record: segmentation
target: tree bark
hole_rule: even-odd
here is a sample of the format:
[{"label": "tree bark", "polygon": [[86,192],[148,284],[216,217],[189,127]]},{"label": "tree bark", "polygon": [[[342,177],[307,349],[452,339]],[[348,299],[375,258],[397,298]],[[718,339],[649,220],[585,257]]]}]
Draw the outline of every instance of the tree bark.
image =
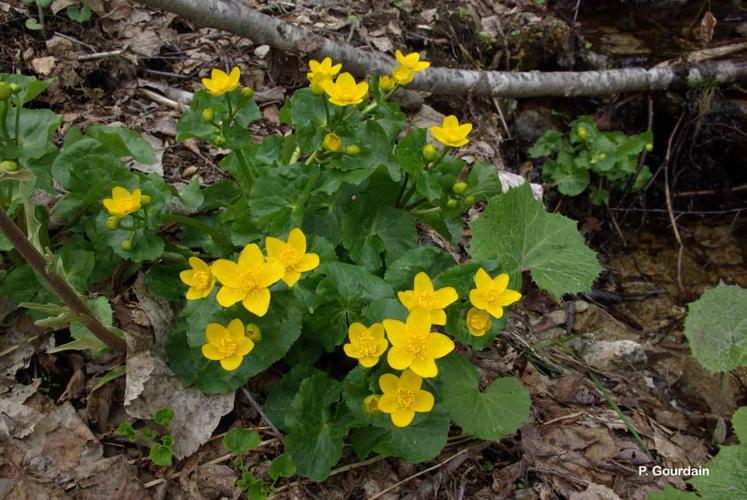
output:
[{"label": "tree bark", "polygon": [[[552,96],[562,97],[604,95],[626,92],[655,91],[692,86],[713,82],[721,85],[747,81],[747,61],[707,61],[698,63],[649,68],[628,68],[594,71],[570,72],[510,72],[467,70],[433,67],[418,74],[408,88],[446,95],[495,96],[517,98]],[[320,36],[303,27],[297,26],[258,12],[235,0],[137,0],[142,4],[172,12],[197,23],[243,36],[258,44],[266,44],[276,49],[316,58],[330,57],[337,62],[343,63],[344,69],[360,77],[372,72],[389,73],[395,62],[385,55],[361,51],[346,43],[339,43]]]}]

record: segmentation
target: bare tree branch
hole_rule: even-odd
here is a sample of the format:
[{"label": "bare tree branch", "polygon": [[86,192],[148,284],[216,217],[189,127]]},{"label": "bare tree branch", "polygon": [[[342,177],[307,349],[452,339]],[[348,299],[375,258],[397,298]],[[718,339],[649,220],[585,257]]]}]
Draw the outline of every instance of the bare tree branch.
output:
[{"label": "bare tree branch", "polygon": [[[518,98],[545,96],[582,96],[614,94],[623,92],[654,91],[697,85],[706,82],[725,84],[747,81],[747,61],[707,61],[698,63],[649,68],[630,68],[577,72],[510,72],[431,68],[417,75],[408,88],[446,95],[485,95]],[[237,0],[137,0],[142,4],[176,13],[201,25],[223,30],[243,36],[257,43],[269,45],[275,49],[318,58],[330,56],[337,62],[342,62],[346,70],[359,76],[372,72],[388,73],[395,63],[391,58],[380,54],[361,51],[348,44],[336,42],[315,34],[308,29],[285,22],[256,11]]]}]

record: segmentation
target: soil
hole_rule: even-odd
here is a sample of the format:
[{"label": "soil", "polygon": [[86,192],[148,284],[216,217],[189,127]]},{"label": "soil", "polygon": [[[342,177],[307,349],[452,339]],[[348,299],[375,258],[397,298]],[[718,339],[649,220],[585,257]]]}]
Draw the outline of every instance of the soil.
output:
[{"label": "soil", "polygon": [[[527,159],[528,138],[538,130],[519,131],[522,113],[533,112],[532,127],[564,126],[578,114],[592,114],[600,128],[636,133],[652,127],[656,149],[645,159],[656,176],[642,193],[614,194],[608,208],[594,207],[585,200],[564,198],[545,185],[547,207],[574,218],[606,268],[591,294],[555,299],[529,286],[505,333],[491,346],[473,356],[484,382],[509,374],[517,376],[532,394],[532,422],[502,442],[478,442],[455,433],[439,458],[416,466],[394,459],[360,462],[347,447],[339,469],[323,484],[295,478],[278,481],[278,498],[640,498],[669,484],[685,489],[683,478],[638,476],[637,466],[657,462],[670,467],[703,466],[718,449],[717,444],[735,441],[726,424],[736,408],[747,404],[747,370],[712,376],[692,358],[682,333],[687,304],[721,281],[747,287],[747,221],[746,217],[747,98],[742,87],[696,89],[658,94],[516,101],[423,95],[426,104],[444,114],[455,112],[475,125],[476,139],[466,153],[541,183],[540,164]],[[199,89],[199,78],[215,66],[241,65],[243,81],[268,97],[260,102],[264,119],[251,129],[258,139],[284,130],[277,113],[283,98],[305,84],[303,59],[253,45],[250,41],[119,0],[89,2],[104,9],[83,25],[48,11],[43,31],[29,31],[24,25],[30,13],[20,1],[0,1],[0,70],[58,79],[38,103],[62,115],[64,127],[120,123],[143,132],[160,156],[159,171],[170,184],[179,185],[197,177],[204,186],[226,176],[217,166],[223,152],[194,141],[175,142],[176,122],[184,106],[183,93]],[[521,70],[560,70],[656,64],[696,50],[744,42],[747,8],[742,1],[712,3],[717,25],[710,37],[700,22],[709,2],[662,2],[488,1],[344,0],[290,2],[246,0],[253,8],[309,26],[325,36],[380,50],[402,47],[422,51],[437,66]],[[42,441],[21,446],[0,438],[0,492],[12,498],[104,498],[234,498],[241,466],[260,476],[282,448],[276,439],[238,462],[224,455],[219,439],[233,426],[255,427],[267,441],[276,437],[241,393],[208,442],[169,469],[154,467],[114,432],[125,416],[123,377],[97,388],[99,377],[117,363],[115,359],[92,359],[71,353],[48,354],[52,337],[0,297],[0,362],[3,398],[16,409],[11,435],[24,436],[25,421],[45,422]],[[95,290],[113,298],[119,327],[148,337],[157,326],[135,278],[124,271]],[[674,215],[683,240],[681,249],[673,233],[664,195],[664,168],[668,168]],[[250,390],[262,398],[277,372],[250,382]],[[626,346],[628,355],[599,354]]]}]

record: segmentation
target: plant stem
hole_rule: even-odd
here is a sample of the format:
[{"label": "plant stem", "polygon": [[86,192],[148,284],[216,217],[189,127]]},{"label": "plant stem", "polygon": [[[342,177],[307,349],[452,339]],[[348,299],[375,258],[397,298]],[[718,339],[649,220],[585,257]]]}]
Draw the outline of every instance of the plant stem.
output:
[{"label": "plant stem", "polygon": [[401,205],[402,198],[406,190],[409,179],[409,175],[410,174],[406,173],[405,174],[402,185],[395,202],[395,207],[400,207]]},{"label": "plant stem", "polygon": [[426,166],[425,170],[428,171],[434,169],[443,159],[451,148],[452,147],[446,146],[445,146],[440,155],[437,159],[430,164],[431,165]]},{"label": "plant stem", "polygon": [[22,106],[21,101],[20,95],[16,93],[16,103],[15,126],[15,141],[18,146],[20,146],[20,114]]},{"label": "plant stem", "polygon": [[301,151],[300,147],[296,146],[292,155],[290,159],[289,160],[288,164],[291,165],[297,162],[299,157],[300,157]]},{"label": "plant stem", "polygon": [[243,178],[243,182],[245,185],[246,195],[249,196],[250,189],[253,183],[253,177],[247,161],[243,153],[240,149],[235,149],[234,152],[236,153],[239,164],[241,175]]},{"label": "plant stem", "polygon": [[0,130],[2,133],[3,137],[6,142],[10,142],[11,138],[7,128],[7,118],[9,106],[9,101],[5,100],[7,101],[0,102]]},{"label": "plant stem", "polygon": [[100,340],[115,350],[126,352],[127,346],[125,340],[115,335],[101,323],[66,280],[55,272],[48,272],[46,268],[46,260],[42,255],[31,243],[9,216],[0,207],[0,230],[11,242],[16,250],[51,287],[68,307],[76,314],[80,316],[86,327]]},{"label": "plant stem", "polygon": [[413,184],[407,192],[406,192],[401,201],[401,206],[405,206],[409,200],[410,198],[414,193],[416,189],[416,184]]},{"label": "plant stem", "polygon": [[431,208],[417,211],[412,211],[413,214],[418,215],[424,215],[437,213],[441,211],[441,207],[435,207]]},{"label": "plant stem", "polygon": [[192,227],[200,231],[202,231],[210,235],[214,242],[221,246],[230,253],[234,248],[233,244],[219,232],[211,226],[199,220],[185,216],[176,214],[164,214],[164,220],[173,222]]}]

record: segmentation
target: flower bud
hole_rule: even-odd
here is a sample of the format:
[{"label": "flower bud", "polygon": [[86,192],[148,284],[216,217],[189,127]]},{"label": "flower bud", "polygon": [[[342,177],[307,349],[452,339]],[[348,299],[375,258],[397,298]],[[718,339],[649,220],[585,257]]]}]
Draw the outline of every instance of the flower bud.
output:
[{"label": "flower bud", "polygon": [[108,229],[113,230],[117,228],[119,223],[119,217],[115,216],[109,216],[106,221],[106,225]]},{"label": "flower bud", "polygon": [[10,83],[10,87],[13,94],[20,92],[21,88],[22,87],[18,84],[14,83]]},{"label": "flower bud", "polygon": [[600,153],[599,156],[599,160],[605,160],[606,158],[606,154],[604,153]]},{"label": "flower bud", "polygon": [[254,91],[251,87],[243,87],[240,93],[241,97],[245,99],[249,99],[253,97],[255,92]]},{"label": "flower bud", "polygon": [[262,340],[262,336],[260,328],[256,324],[250,323],[245,328],[246,336],[250,338],[253,342],[257,343]]},{"label": "flower bud", "polygon": [[384,75],[379,78],[379,87],[382,91],[387,92],[391,91],[395,87],[395,82],[391,76]]},{"label": "flower bud", "polygon": [[432,161],[436,159],[438,155],[438,149],[434,145],[430,144],[426,144],[422,150],[422,154],[424,158],[428,161]]},{"label": "flower bud", "polygon": [[456,208],[458,205],[457,199],[449,198],[446,206],[449,208]]},{"label": "flower bud", "polygon": [[141,205],[146,206],[144,205],[148,205],[152,202],[152,198],[150,195],[144,194],[141,197]]},{"label": "flower bud", "polygon": [[647,143],[645,146],[646,153],[647,152],[652,152],[654,148],[653,144],[651,143]]},{"label": "flower bud", "polygon": [[337,153],[342,150],[342,141],[339,136],[334,133],[329,133],[324,136],[323,142],[323,146],[326,150]]},{"label": "flower bud", "polygon": [[122,250],[126,251],[130,251],[133,247],[133,244],[131,240],[124,240],[121,242],[121,246]]},{"label": "flower bud", "polygon": [[463,195],[466,191],[468,187],[467,183],[463,182],[457,182],[452,186],[452,190],[455,194],[459,195]]},{"label": "flower bud", "polygon": [[378,409],[378,404],[380,397],[379,395],[368,395],[364,400],[363,404],[365,412],[370,415],[375,414],[380,412],[379,407]]},{"label": "flower bud", "polygon": [[13,93],[11,87],[8,83],[4,82],[0,82],[0,101],[4,101],[8,99],[12,94]]},{"label": "flower bud", "polygon": [[584,127],[580,127],[577,129],[577,133],[578,137],[582,140],[584,140],[587,138],[588,134],[585,128]]},{"label": "flower bud", "polygon": [[13,172],[18,170],[19,168],[18,164],[14,161],[10,160],[3,160],[5,161],[0,161],[0,173],[7,172]]},{"label": "flower bud", "polygon": [[226,140],[224,136],[221,134],[220,134],[215,137],[214,141],[213,141],[216,146],[220,146],[224,144],[225,144]]},{"label": "flower bud", "polygon": [[475,204],[476,200],[475,196],[473,195],[469,195],[464,198],[464,202],[466,206],[471,206]]},{"label": "flower bud", "polygon": [[206,108],[202,113],[202,120],[207,123],[211,123],[213,122],[215,117],[214,110],[211,108]]},{"label": "flower bud", "polygon": [[346,147],[345,152],[347,155],[352,156],[358,156],[360,153],[360,147],[357,145],[353,144]]}]

